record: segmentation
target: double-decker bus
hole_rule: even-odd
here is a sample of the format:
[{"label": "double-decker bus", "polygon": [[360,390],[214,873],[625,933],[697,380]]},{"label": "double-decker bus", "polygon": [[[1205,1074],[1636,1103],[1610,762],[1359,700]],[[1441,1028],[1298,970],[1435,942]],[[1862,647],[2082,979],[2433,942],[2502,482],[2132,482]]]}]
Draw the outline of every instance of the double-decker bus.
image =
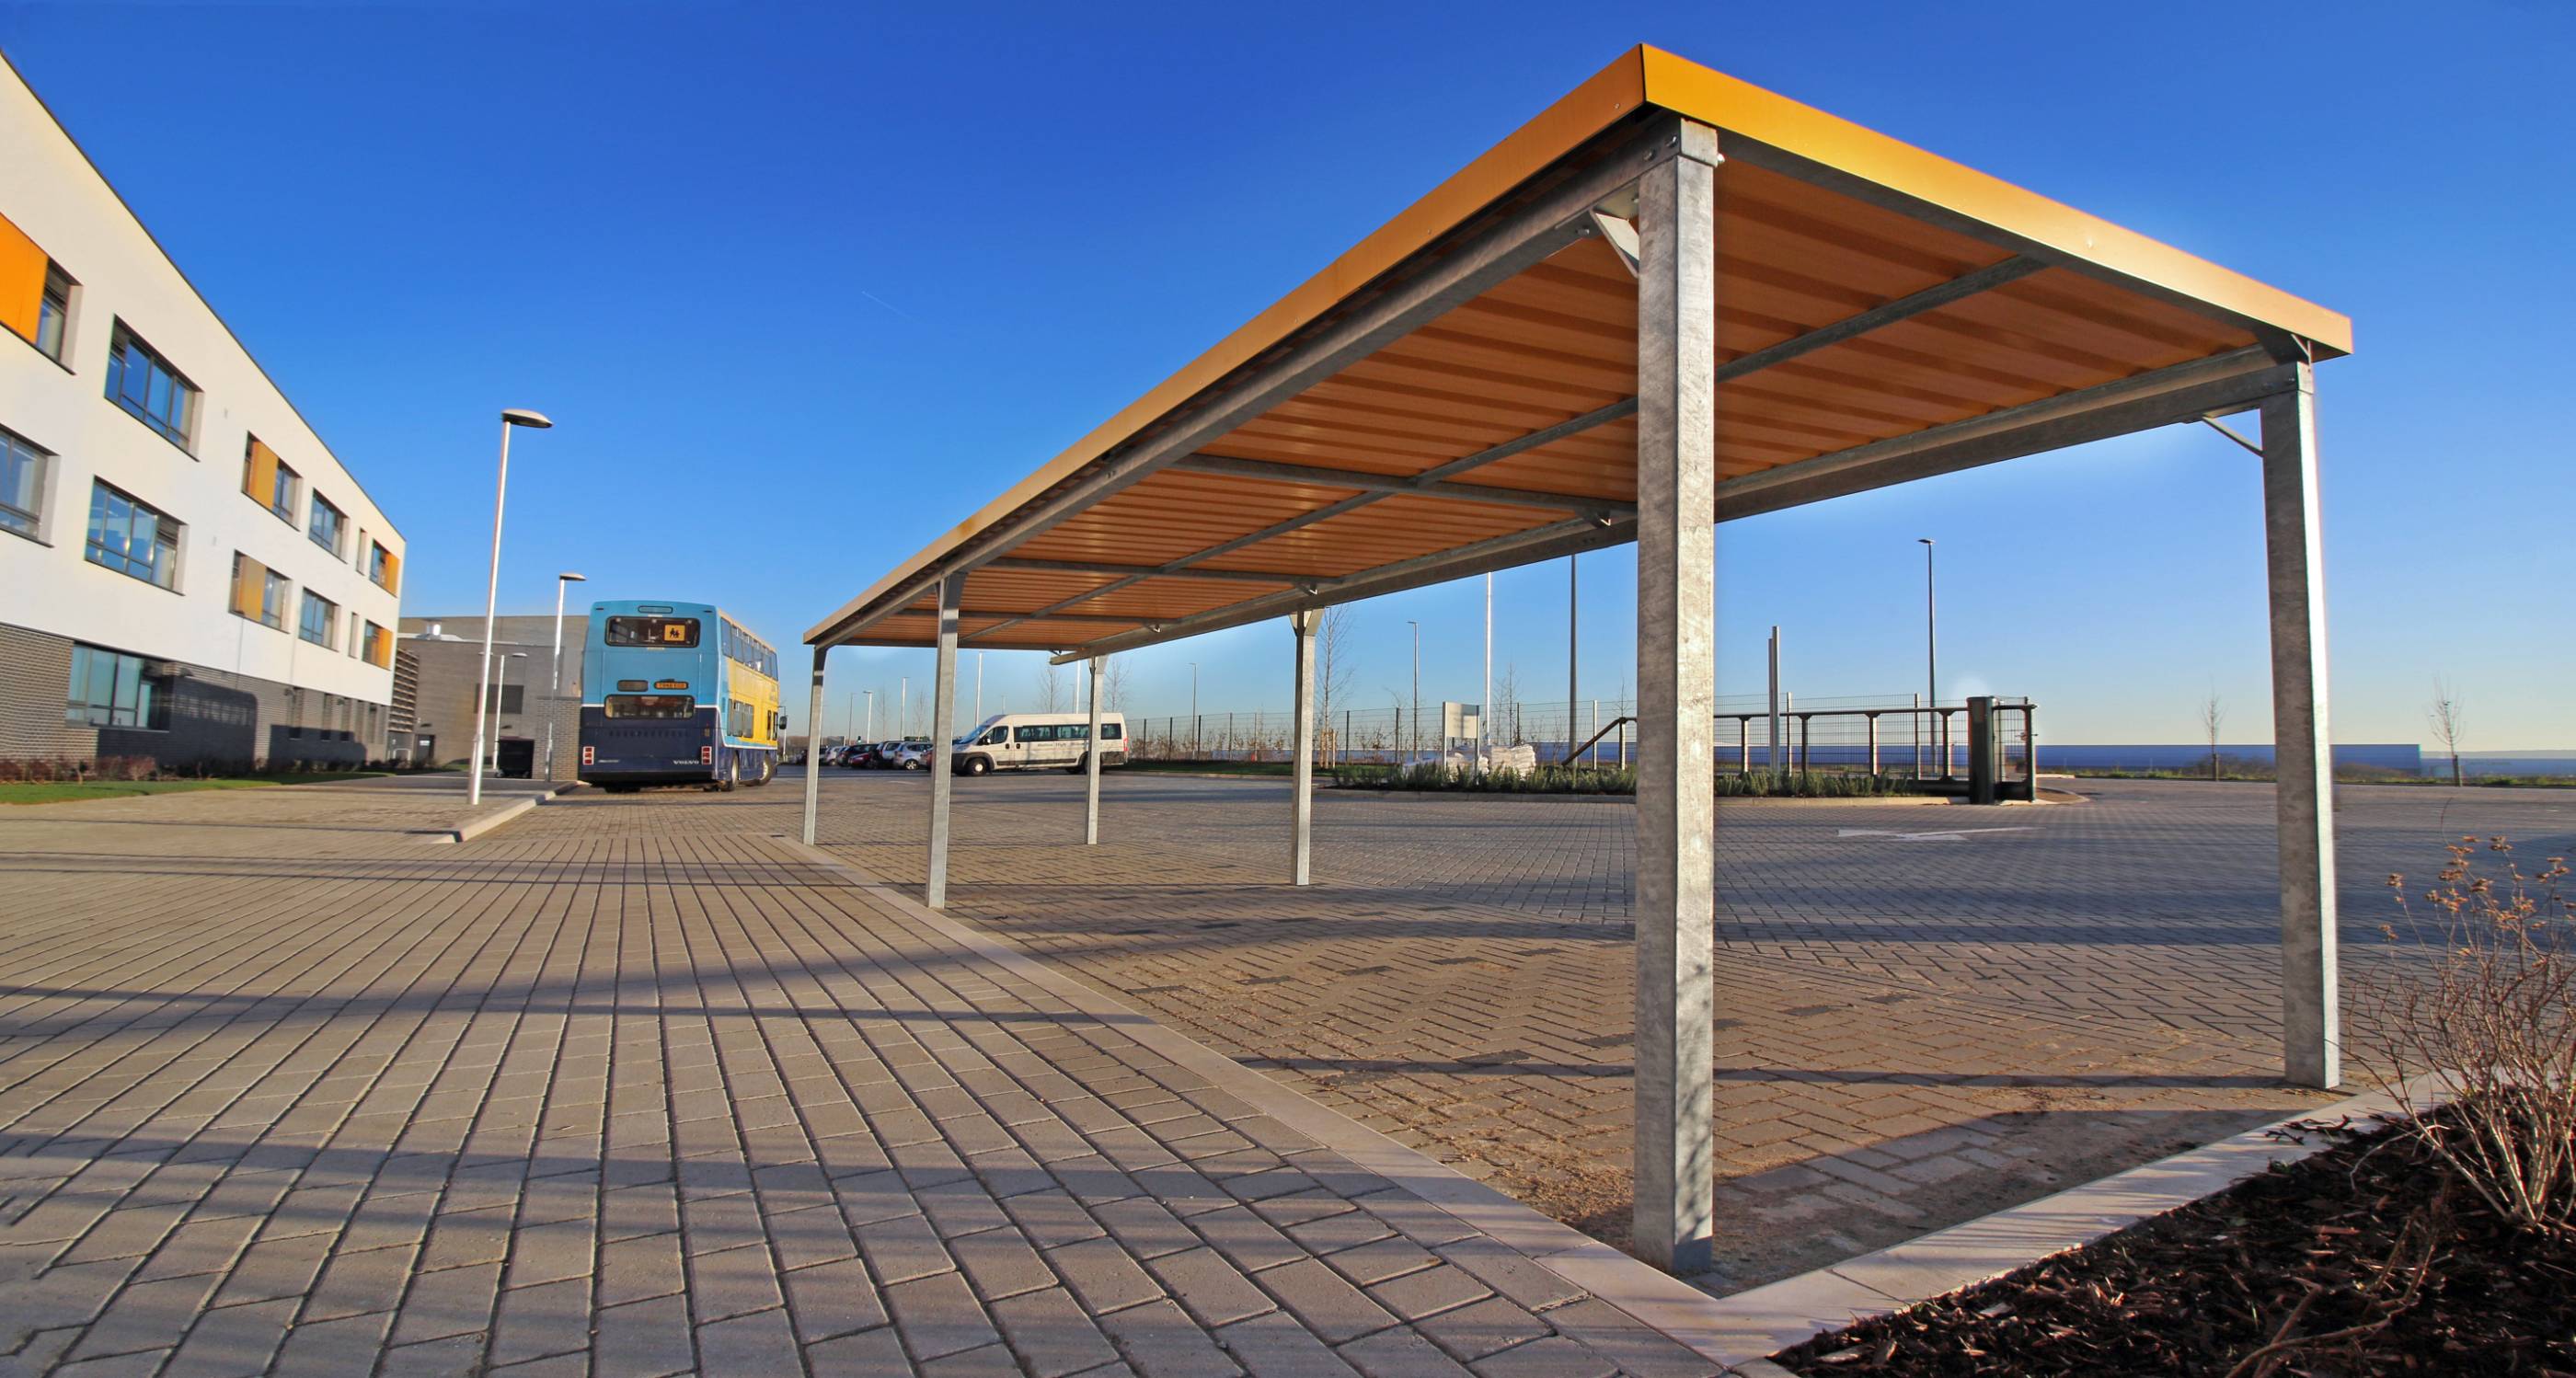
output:
[{"label": "double-decker bus", "polygon": [[605,600],[592,606],[584,659],[578,779],[617,793],[650,784],[694,784],[727,791],[739,784],[766,784],[777,772],[780,701],[775,650],[710,604]]}]

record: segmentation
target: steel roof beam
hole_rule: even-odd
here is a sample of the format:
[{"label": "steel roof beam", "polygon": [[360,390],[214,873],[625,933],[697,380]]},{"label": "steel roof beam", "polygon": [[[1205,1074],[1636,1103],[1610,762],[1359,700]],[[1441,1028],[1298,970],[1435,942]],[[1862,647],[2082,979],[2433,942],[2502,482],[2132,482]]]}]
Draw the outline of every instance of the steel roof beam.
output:
[{"label": "steel roof beam", "polygon": [[2258,346],[2085,389],[1721,482],[1718,488],[1721,522],[2177,423],[2245,411],[2289,384],[2294,365],[2278,365]]},{"label": "steel roof beam", "polygon": [[1224,629],[1303,609],[1347,602],[1553,558],[1568,553],[1622,544],[1634,539],[1634,521],[1577,518],[1339,577],[1308,580],[1303,586],[1202,613],[1102,638],[1055,656],[1057,664]]},{"label": "steel roof beam", "polygon": [[[1717,484],[1717,520],[1727,522],[1853,493],[2181,422],[2246,411],[2295,383],[2295,366],[2275,364],[2256,346],[1729,480]],[[1181,639],[1307,608],[1347,602],[1633,541],[1633,519],[1609,522],[1569,521],[1337,578],[1302,581],[1299,587],[1089,642],[1058,657],[1061,662]]]},{"label": "steel roof beam", "polygon": [[1423,482],[1410,476],[1203,454],[1194,455],[1175,464],[1175,470],[1271,482],[1360,489],[1385,495],[1411,494],[1466,502],[1591,513],[1606,512],[1622,515],[1633,513],[1633,503],[1565,494],[1442,481]]},{"label": "steel roof beam", "polygon": [[[1634,518],[1635,504],[1560,498],[1554,503],[1531,500],[1548,496],[1451,482],[1453,476],[1634,415],[1638,401],[1629,398],[1409,476],[1390,476],[1197,454],[1176,461],[1172,467],[1255,479],[1337,485],[1362,489],[1352,496],[1175,561],[1156,572],[1167,573],[1344,514],[1396,494],[1413,493],[1435,496],[1478,494],[1472,500],[1527,506],[1562,505],[1591,517],[1613,520]],[[1718,365],[1713,374],[1721,384],[1950,304],[2041,270],[2045,265],[2033,258],[2010,258]],[[1128,587],[1154,575],[1138,573],[1026,615],[1040,618]],[[977,638],[1022,620],[1015,618],[977,633]]]},{"label": "steel roof beam", "polygon": [[1107,575],[1142,575],[1188,579],[1276,584],[1295,584],[1315,576],[1263,571],[1223,570],[1192,567],[1174,570],[1153,566],[1102,562],[1044,559],[1009,556],[991,560],[983,567],[996,571],[1047,572]]}]

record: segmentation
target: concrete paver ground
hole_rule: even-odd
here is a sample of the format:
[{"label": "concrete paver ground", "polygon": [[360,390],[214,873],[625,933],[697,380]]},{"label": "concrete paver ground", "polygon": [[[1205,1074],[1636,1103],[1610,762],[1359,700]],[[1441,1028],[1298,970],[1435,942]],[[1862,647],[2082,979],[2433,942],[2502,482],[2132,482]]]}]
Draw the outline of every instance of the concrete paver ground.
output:
[{"label": "concrete paver ground", "polygon": [[[1719,1293],[1787,1276],[2245,1129],[2331,1099],[2280,1084],[2272,793],[2263,785],[2085,781],[2088,804],[1977,810],[1812,801],[1722,800],[1719,815],[1717,1087],[1720,1271],[1699,1281]],[[1626,1239],[1632,971],[1628,935],[1630,812],[1621,802],[1386,798],[1325,793],[1319,801],[1315,887],[1284,890],[1286,792],[1283,784],[1111,774],[1101,847],[1080,847],[1079,781],[1052,775],[961,781],[950,910],[1123,996],[1245,1061],[1606,1241]],[[2340,814],[2347,969],[2366,968],[2392,906],[2384,881],[2395,870],[2430,875],[2449,837],[2509,834],[2532,856],[2576,846],[2576,793],[2388,787],[2344,788]],[[820,840],[875,874],[915,883],[923,871],[919,777],[829,772]]]},{"label": "concrete paver ground", "polygon": [[1530,1256],[1195,1071],[1135,1017],[1085,1005],[879,887],[859,884],[785,843],[791,791],[573,798],[462,846],[429,846],[421,831],[455,821],[455,801],[405,782],[356,783],[11,810],[0,817],[0,1366],[25,1374],[762,1374],[1707,1373],[1711,1366]]}]

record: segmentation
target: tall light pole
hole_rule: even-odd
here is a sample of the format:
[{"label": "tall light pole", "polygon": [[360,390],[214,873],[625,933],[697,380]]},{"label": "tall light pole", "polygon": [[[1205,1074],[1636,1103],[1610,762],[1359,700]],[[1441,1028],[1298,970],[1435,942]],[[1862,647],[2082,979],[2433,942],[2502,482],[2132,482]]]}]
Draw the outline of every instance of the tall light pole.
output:
[{"label": "tall light pole", "polygon": [[1484,648],[1483,683],[1481,691],[1483,702],[1479,704],[1478,727],[1476,742],[1476,773],[1481,774],[1485,767],[1490,731],[1488,722],[1493,710],[1491,699],[1491,662],[1493,615],[1493,575],[1489,572],[1485,577]]},{"label": "tall light pole", "polygon": [[[511,431],[513,427],[550,428],[553,423],[541,413],[522,409],[505,409],[501,414],[502,427],[487,589],[486,623],[477,688],[491,677],[497,592]],[[470,806],[479,805],[487,726],[486,706],[478,701],[468,789]]]},{"label": "tall light pole", "polygon": [[980,724],[983,720],[981,709],[981,699],[983,683],[984,658],[985,652],[978,650],[976,660],[976,683],[974,701],[974,722]]},{"label": "tall light pole", "polygon": [[1409,719],[1412,727],[1410,748],[1407,752],[1407,764],[1411,765],[1418,754],[1421,735],[1419,720],[1419,621],[1409,619],[1408,624],[1412,631],[1412,680]]},{"label": "tall light pole", "polygon": [[862,694],[865,706],[865,728],[858,740],[865,743],[873,738],[873,690],[862,690]]},{"label": "tall light pole", "polygon": [[908,730],[908,676],[899,677],[899,692],[898,715],[896,730],[898,740],[907,740],[909,735]]},{"label": "tall light pole", "polygon": [[559,715],[561,691],[560,661],[566,589],[571,582],[586,582],[586,576],[576,572],[563,572],[558,575],[558,598],[554,626],[553,649],[550,664],[550,689],[546,715],[546,779],[550,783],[555,779],[555,757],[554,750],[556,719]]},{"label": "tall light pole", "polygon": [[1579,692],[1577,660],[1579,648],[1579,588],[1577,564],[1579,557],[1578,553],[1569,555],[1568,567],[1569,579],[1568,749],[1565,765],[1573,767],[1577,732],[1576,720]]},{"label": "tall light pole", "polygon": [[1926,704],[1934,712],[1933,744],[1940,757],[1941,775],[1945,780],[1949,776],[1950,760],[1945,733],[1946,719],[1939,715],[1937,689],[1937,633],[1935,591],[1934,542],[1933,538],[1917,538],[1926,550],[1927,687]]},{"label": "tall light pole", "polygon": [[1192,758],[1197,758],[1199,751],[1199,666],[1197,662],[1189,662],[1191,673],[1191,701],[1193,724]]}]

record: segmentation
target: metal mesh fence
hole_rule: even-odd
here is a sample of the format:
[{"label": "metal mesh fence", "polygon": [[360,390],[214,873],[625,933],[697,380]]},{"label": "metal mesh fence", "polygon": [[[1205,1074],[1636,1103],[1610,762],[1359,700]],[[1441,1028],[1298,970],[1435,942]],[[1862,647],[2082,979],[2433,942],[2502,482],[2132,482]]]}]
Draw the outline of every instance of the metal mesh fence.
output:
[{"label": "metal mesh fence", "polygon": [[[1794,769],[1940,775],[1964,775],[1967,746],[1964,704],[1922,710],[1881,696],[1788,701],[1776,756],[1765,705],[1750,697],[1721,698],[1713,727],[1716,760],[1720,770],[1769,770],[1782,761]],[[1632,761],[1636,742],[1633,700],[1604,700],[1578,703],[1501,703],[1486,722],[1490,747],[1530,747],[1537,763],[1615,766]],[[1130,756],[1140,760],[1275,761],[1289,758],[1294,714],[1279,709],[1129,717]],[[1410,706],[1334,709],[1318,715],[1317,750],[1326,764],[1429,761],[1449,750],[1472,752],[1472,744],[1441,742],[1441,705],[1427,702],[1417,714]],[[1997,699],[2007,773],[2023,774],[2029,757],[2032,713],[2026,699]],[[1946,739],[1950,767],[1940,765]]]}]

